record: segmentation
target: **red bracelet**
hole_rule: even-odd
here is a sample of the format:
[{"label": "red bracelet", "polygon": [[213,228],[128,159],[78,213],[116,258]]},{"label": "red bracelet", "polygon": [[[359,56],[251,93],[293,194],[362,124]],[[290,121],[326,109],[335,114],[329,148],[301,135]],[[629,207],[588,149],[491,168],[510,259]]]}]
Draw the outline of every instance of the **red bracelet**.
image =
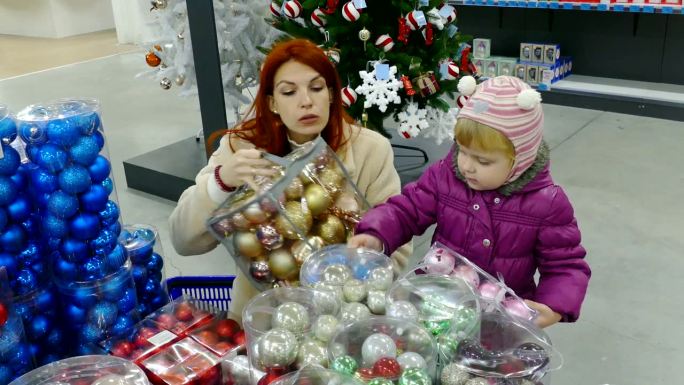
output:
[{"label": "red bracelet", "polygon": [[222,166],[223,165],[218,165],[214,170],[214,176],[215,180],[222,191],[227,192],[231,192],[235,190],[236,189],[235,187],[231,187],[225,184],[222,180],[220,176],[220,170]]}]

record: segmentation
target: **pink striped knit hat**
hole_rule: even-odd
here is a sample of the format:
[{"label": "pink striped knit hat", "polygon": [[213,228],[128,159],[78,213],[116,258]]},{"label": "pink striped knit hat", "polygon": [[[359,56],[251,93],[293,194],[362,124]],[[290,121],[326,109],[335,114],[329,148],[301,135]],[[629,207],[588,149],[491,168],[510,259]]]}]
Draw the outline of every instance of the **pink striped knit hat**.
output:
[{"label": "pink striped knit hat", "polygon": [[458,118],[467,118],[493,128],[505,135],[512,143],[515,149],[515,160],[507,183],[514,181],[534,163],[543,136],[543,113],[540,94],[518,78],[507,76],[499,76],[488,80],[476,86],[475,79],[471,77],[465,77],[460,80],[458,86],[459,91],[467,97],[459,113]]}]

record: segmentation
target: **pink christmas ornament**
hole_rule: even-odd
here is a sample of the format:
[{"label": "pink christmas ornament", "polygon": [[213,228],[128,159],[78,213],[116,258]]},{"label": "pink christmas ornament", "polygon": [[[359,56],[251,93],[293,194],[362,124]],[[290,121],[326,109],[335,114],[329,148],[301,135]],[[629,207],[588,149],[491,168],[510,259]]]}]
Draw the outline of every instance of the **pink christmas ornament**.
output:
[{"label": "pink christmas ornament", "polygon": [[519,318],[528,320],[532,318],[533,314],[523,300],[515,297],[508,297],[502,302],[502,306],[509,315]]},{"label": "pink christmas ornament", "polygon": [[291,19],[293,19],[297,18],[301,14],[302,10],[303,9],[301,4],[296,0],[290,0],[284,3],[283,9],[285,16]]},{"label": "pink christmas ornament", "polygon": [[357,94],[351,87],[347,86],[341,90],[341,96],[342,102],[345,108],[349,107],[356,102],[357,98]]},{"label": "pink christmas ornament", "polygon": [[462,265],[457,266],[450,275],[456,277],[463,279],[473,289],[477,288],[480,283],[479,275],[477,271],[471,267],[465,264],[460,264]]},{"label": "pink christmas ornament", "polygon": [[500,293],[503,289],[502,287],[494,283],[485,281],[486,282],[482,282],[478,288],[478,291],[481,297],[491,300],[495,300]]},{"label": "pink christmas ornament", "polygon": [[320,28],[324,27],[327,23],[324,12],[319,8],[316,8],[312,13],[310,17],[312,24]]},{"label": "pink christmas ornament", "polygon": [[448,253],[443,252],[439,252],[439,249],[427,255],[424,259],[426,265],[426,272],[434,274],[450,274],[453,270],[455,266],[456,261],[454,256]]},{"label": "pink christmas ornament", "polygon": [[393,47],[394,46],[394,42],[392,38],[387,34],[383,34],[377,38],[375,42],[375,46],[382,49],[386,52],[390,51]]},{"label": "pink christmas ornament", "polygon": [[354,5],[352,1],[345,3],[342,9],[342,15],[345,20],[352,22],[357,21],[360,17],[360,12]]}]

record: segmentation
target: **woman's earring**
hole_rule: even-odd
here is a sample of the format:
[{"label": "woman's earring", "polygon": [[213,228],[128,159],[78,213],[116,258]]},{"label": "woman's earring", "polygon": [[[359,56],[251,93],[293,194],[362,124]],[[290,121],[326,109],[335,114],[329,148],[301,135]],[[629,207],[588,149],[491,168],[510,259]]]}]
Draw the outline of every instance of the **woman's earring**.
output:
[{"label": "woman's earring", "polygon": [[278,113],[279,112],[275,109],[272,109],[272,112],[277,115]]}]

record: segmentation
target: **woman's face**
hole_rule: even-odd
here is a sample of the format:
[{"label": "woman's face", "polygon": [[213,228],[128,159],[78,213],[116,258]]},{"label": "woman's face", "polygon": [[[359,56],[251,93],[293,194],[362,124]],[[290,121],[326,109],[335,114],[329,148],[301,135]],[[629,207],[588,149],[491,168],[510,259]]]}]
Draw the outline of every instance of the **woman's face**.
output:
[{"label": "woman's face", "polygon": [[331,93],[323,76],[307,65],[294,61],[289,61],[280,66],[275,74],[273,95],[269,97],[271,111],[279,115],[282,121],[287,128],[290,139],[298,143],[303,143],[313,139],[319,135],[328,123],[330,110],[330,104],[332,100]]}]

